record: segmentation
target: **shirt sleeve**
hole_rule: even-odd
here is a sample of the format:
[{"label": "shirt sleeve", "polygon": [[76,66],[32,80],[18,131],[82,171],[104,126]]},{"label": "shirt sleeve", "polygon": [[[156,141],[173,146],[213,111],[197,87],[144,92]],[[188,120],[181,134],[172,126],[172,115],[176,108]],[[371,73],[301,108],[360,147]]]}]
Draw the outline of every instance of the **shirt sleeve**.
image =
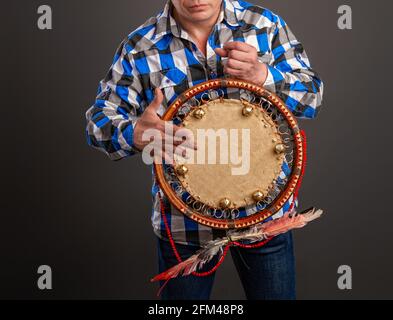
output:
[{"label": "shirt sleeve", "polygon": [[319,112],[322,101],[323,91],[323,82],[315,71],[311,68],[309,60],[302,44],[296,38],[285,22],[280,18],[278,18],[271,43],[272,54],[272,58],[268,66],[268,75],[264,85],[266,89],[280,96],[295,116],[301,118],[315,118]]},{"label": "shirt sleeve", "polygon": [[87,141],[89,145],[107,154],[111,160],[118,160],[139,152],[133,145],[133,134],[136,123],[144,108],[145,101],[142,97],[143,89],[131,55],[127,51],[127,38],[120,45],[116,52],[111,66],[104,79],[100,81],[98,92],[95,102],[86,112],[87,128],[86,126]]}]

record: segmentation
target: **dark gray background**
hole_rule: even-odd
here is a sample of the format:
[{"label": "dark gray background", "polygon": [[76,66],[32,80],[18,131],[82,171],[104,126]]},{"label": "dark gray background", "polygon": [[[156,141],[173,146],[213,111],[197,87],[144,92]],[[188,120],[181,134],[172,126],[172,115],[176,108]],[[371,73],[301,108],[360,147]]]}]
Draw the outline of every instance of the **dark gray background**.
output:
[{"label": "dark gray background", "polygon": [[[164,1],[144,0],[78,1],[74,0],[18,1],[2,3],[1,82],[1,233],[0,298],[107,298],[140,299],[155,298],[158,285],[149,283],[149,279],[157,273],[156,244],[150,221],[150,170],[137,156],[113,163],[103,154],[88,147],[85,140],[85,111],[94,101],[98,83],[109,67],[116,47],[126,35],[162,8]],[[393,222],[391,204],[391,136],[390,121],[393,111],[390,101],[391,94],[392,60],[391,22],[393,5],[392,1],[278,0],[263,1],[253,0],[283,16],[296,35],[304,44],[313,66],[321,75],[325,83],[324,107],[316,120],[301,122],[309,137],[309,162],[300,198],[302,208],[312,205],[325,209],[326,214],[322,219],[295,233],[297,263],[298,295],[299,299],[318,299],[393,298],[393,247],[390,233]],[[244,293],[229,255],[217,274],[212,299],[244,299]],[[48,3],[53,9],[53,31],[40,31],[36,26],[37,6]],[[342,4],[350,4],[353,10],[353,31],[340,31],[337,27],[337,7]],[[37,267],[44,263],[53,268],[53,290],[44,292],[37,289]],[[337,287],[337,267],[344,263],[353,268],[353,290],[340,292]]]}]

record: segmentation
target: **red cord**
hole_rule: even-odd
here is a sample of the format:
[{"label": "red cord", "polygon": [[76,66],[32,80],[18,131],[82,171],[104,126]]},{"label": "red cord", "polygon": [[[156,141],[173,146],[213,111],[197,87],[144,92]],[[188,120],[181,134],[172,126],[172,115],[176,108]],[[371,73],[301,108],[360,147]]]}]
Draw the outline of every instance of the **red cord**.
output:
[{"label": "red cord", "polygon": [[[223,253],[216,264],[211,270],[204,272],[199,272],[193,271],[192,274],[199,277],[208,276],[215,272],[218,268],[223,262],[228,251],[230,246],[233,245],[238,246],[244,248],[256,248],[261,247],[274,238],[272,236],[257,243],[249,244],[244,244],[237,241],[229,241],[224,248]],[[298,195],[305,171],[305,169],[307,158],[307,143],[305,131],[301,130],[300,132],[302,137],[303,153],[303,159],[302,166],[300,174],[295,190],[293,194],[293,201],[289,209],[290,212],[293,208]],[[161,212],[165,226],[166,232],[173,251],[179,263],[183,262],[176,248],[176,245],[171,234],[166,215],[165,214],[165,209],[160,192],[158,192],[160,203]],[[168,278],[158,291],[157,296],[159,296],[161,292],[171,278]]]},{"label": "red cord", "polygon": [[302,137],[303,154],[303,158],[301,171],[300,174],[295,190],[293,194],[293,201],[289,209],[290,212],[293,208],[295,204],[296,199],[297,199],[301,184],[302,184],[303,178],[305,173],[305,169],[307,162],[307,141],[306,134],[304,130],[301,130],[300,133]]}]

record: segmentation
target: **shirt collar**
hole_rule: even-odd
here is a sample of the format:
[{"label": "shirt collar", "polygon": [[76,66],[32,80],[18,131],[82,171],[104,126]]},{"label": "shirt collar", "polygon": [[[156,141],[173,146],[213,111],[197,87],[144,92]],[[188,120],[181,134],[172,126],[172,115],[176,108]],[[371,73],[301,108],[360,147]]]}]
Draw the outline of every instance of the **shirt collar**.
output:
[{"label": "shirt collar", "polygon": [[[157,17],[157,25],[156,29],[155,40],[157,40],[167,34],[172,34],[177,37],[181,37],[182,29],[179,23],[173,18],[172,14],[172,5],[171,0],[167,0],[166,4],[163,10]],[[221,11],[217,23],[221,23],[224,19],[229,26],[237,27],[241,26],[241,22],[238,19],[236,15],[236,9],[234,5],[232,0],[223,0],[222,2]]]},{"label": "shirt collar", "polygon": [[222,13],[220,14],[224,14],[224,18],[226,22],[230,25],[234,27],[240,27],[242,24],[238,18],[237,14],[236,13],[236,9],[235,5],[239,5],[237,1],[227,0],[223,0],[223,4]]}]

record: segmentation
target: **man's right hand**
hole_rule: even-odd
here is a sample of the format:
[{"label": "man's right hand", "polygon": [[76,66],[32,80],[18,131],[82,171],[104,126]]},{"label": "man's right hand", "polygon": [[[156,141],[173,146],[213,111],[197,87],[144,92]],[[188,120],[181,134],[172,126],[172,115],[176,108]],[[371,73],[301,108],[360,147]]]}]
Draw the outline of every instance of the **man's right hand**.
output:
[{"label": "man's right hand", "polygon": [[[146,130],[153,129],[157,131],[161,135],[163,148],[161,156],[167,160],[171,159],[172,155],[165,151],[165,149],[171,150],[167,147],[170,145],[175,146],[182,144],[182,146],[177,148],[176,153],[183,155],[186,149],[182,147],[196,149],[193,139],[188,130],[175,125],[170,122],[163,121],[158,115],[157,112],[164,98],[160,88],[155,88],[155,98],[151,103],[144,111],[139,119],[138,119],[134,129],[134,134],[133,139],[134,147],[140,151],[142,151],[144,147],[151,142],[143,139],[143,135]],[[177,136],[186,136],[188,141],[185,145],[184,141],[175,141],[174,136],[177,132]],[[165,129],[169,124],[173,127],[172,136],[165,132]]]}]

